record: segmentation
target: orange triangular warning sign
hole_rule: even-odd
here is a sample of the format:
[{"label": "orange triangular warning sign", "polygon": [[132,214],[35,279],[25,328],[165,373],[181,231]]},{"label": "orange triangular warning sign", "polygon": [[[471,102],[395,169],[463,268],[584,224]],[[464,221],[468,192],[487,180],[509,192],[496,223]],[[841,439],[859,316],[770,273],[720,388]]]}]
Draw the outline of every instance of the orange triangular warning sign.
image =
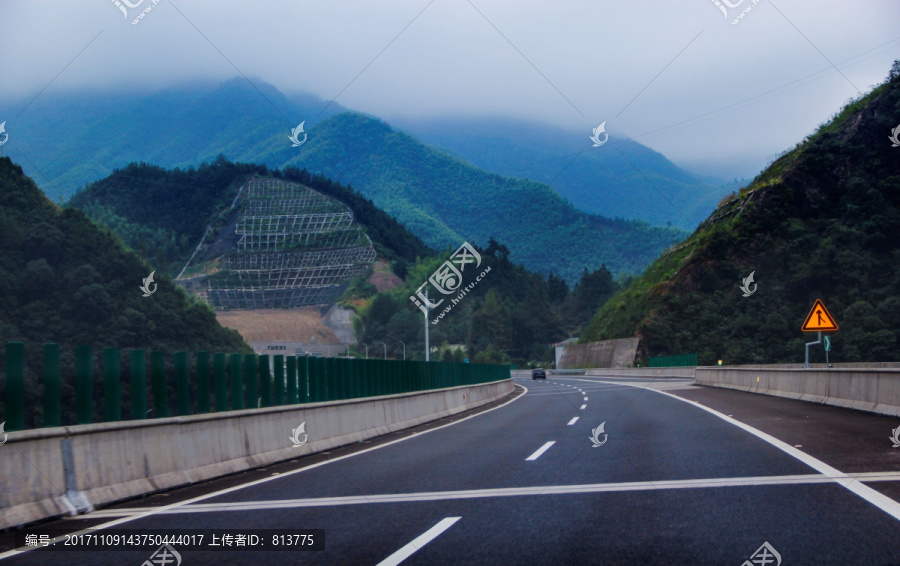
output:
[{"label": "orange triangular warning sign", "polygon": [[820,298],[816,300],[801,329],[803,331],[833,331],[838,330],[838,326]]}]

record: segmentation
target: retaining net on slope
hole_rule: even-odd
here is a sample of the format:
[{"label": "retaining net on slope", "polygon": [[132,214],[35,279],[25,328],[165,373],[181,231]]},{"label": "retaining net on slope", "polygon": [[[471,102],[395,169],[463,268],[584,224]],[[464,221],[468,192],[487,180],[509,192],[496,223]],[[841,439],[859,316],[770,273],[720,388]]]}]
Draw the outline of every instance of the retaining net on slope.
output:
[{"label": "retaining net on slope", "polygon": [[234,226],[235,247],[227,252],[218,263],[218,270],[207,278],[206,298],[213,307],[231,309],[287,308],[335,302],[353,278],[365,272],[375,259],[376,253],[367,235],[354,219],[352,213],[346,205],[299,184],[269,179],[254,179],[249,182],[239,218]]}]

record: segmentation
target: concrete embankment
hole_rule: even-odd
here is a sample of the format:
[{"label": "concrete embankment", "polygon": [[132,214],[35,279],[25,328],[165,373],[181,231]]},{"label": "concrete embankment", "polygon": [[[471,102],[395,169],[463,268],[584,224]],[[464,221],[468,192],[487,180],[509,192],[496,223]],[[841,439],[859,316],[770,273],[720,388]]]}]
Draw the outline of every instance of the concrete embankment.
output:
[{"label": "concrete embankment", "polygon": [[[548,378],[559,377],[576,377],[584,375],[594,377],[616,377],[679,378],[694,378],[695,367],[668,367],[666,368],[592,368],[584,370],[547,370]],[[531,370],[514,370],[510,373],[515,377],[531,377]]]},{"label": "concrete embankment", "polygon": [[[663,379],[668,378],[693,378],[696,385],[726,388],[761,394],[771,395],[831,405],[893,416],[900,416],[900,364],[893,362],[879,363],[835,364],[830,368],[823,364],[813,364],[810,369],[803,369],[801,364],[649,368],[626,368],[586,369],[584,375],[594,377],[637,377]],[[523,377],[530,374],[515,372]]]},{"label": "concrete embankment", "polygon": [[616,377],[639,377],[662,378],[694,378],[695,367],[661,367],[659,368],[622,368],[590,369],[586,370],[586,375],[591,376]]},{"label": "concrete embankment", "polygon": [[826,404],[900,417],[900,368],[848,367],[798,369],[763,366],[749,367],[700,367],[696,368],[695,384],[714,386]]},{"label": "concrete embankment", "polygon": [[[451,415],[495,401],[513,391],[512,379],[481,384],[377,397],[149,420],[49,428],[9,433],[7,444],[0,446],[0,530],[56,516],[88,511],[98,506],[270,464],[364,440]],[[295,448],[291,440],[292,431],[305,422],[306,438],[302,445]]]}]

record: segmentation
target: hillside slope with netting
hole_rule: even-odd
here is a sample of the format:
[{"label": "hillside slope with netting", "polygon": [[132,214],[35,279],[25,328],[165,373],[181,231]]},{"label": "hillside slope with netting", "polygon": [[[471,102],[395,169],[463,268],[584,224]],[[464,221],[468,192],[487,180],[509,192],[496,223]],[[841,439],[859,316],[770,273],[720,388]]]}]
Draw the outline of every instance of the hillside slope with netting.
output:
[{"label": "hillside slope with netting", "polygon": [[366,272],[374,262],[376,253],[371,241],[346,205],[300,184],[277,179],[251,178],[239,191],[230,208],[223,210],[209,227],[196,251],[176,280],[217,309],[291,308],[332,303],[336,301],[354,278]]}]

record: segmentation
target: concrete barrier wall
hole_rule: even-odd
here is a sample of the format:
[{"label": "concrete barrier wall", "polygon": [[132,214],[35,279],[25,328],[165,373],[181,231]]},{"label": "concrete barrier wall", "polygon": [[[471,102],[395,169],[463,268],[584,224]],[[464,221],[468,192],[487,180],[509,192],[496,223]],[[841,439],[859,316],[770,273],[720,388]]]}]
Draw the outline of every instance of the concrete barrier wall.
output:
[{"label": "concrete barrier wall", "polygon": [[[670,368],[593,368],[584,370],[584,375],[598,377],[639,377],[672,378],[694,378],[695,367],[672,367]],[[561,373],[556,373],[557,370],[548,370],[548,377],[572,377],[573,375],[565,370]],[[510,373],[515,377],[531,377],[531,370],[514,370]]]},{"label": "concrete barrier wall", "polygon": [[697,367],[695,380],[696,384],[734,389],[827,404],[894,416],[900,416],[900,369],[885,368],[881,369],[870,368],[796,369],[761,367]]},{"label": "concrete barrier wall", "polygon": [[[149,420],[49,428],[9,433],[7,444],[0,446],[0,530],[52,517],[88,511],[100,505],[275,463],[371,438],[471,409],[501,398],[515,388],[510,379],[490,383],[388,396]],[[291,431],[306,421],[307,442],[298,448],[290,442]]]},{"label": "concrete barrier wall", "polygon": [[619,368],[597,369],[590,369],[586,370],[586,375],[591,376],[618,377],[643,377],[666,378],[694,378],[695,374],[695,367],[669,367],[667,368]]},{"label": "concrete barrier wall", "polygon": [[[843,369],[847,368],[852,369],[900,369],[900,362],[857,362],[853,363],[833,363],[831,369]],[[761,368],[784,369],[803,369],[803,363],[792,363],[788,364],[753,364],[726,366],[736,368]],[[827,365],[823,363],[810,363],[812,369],[829,369]]]}]

